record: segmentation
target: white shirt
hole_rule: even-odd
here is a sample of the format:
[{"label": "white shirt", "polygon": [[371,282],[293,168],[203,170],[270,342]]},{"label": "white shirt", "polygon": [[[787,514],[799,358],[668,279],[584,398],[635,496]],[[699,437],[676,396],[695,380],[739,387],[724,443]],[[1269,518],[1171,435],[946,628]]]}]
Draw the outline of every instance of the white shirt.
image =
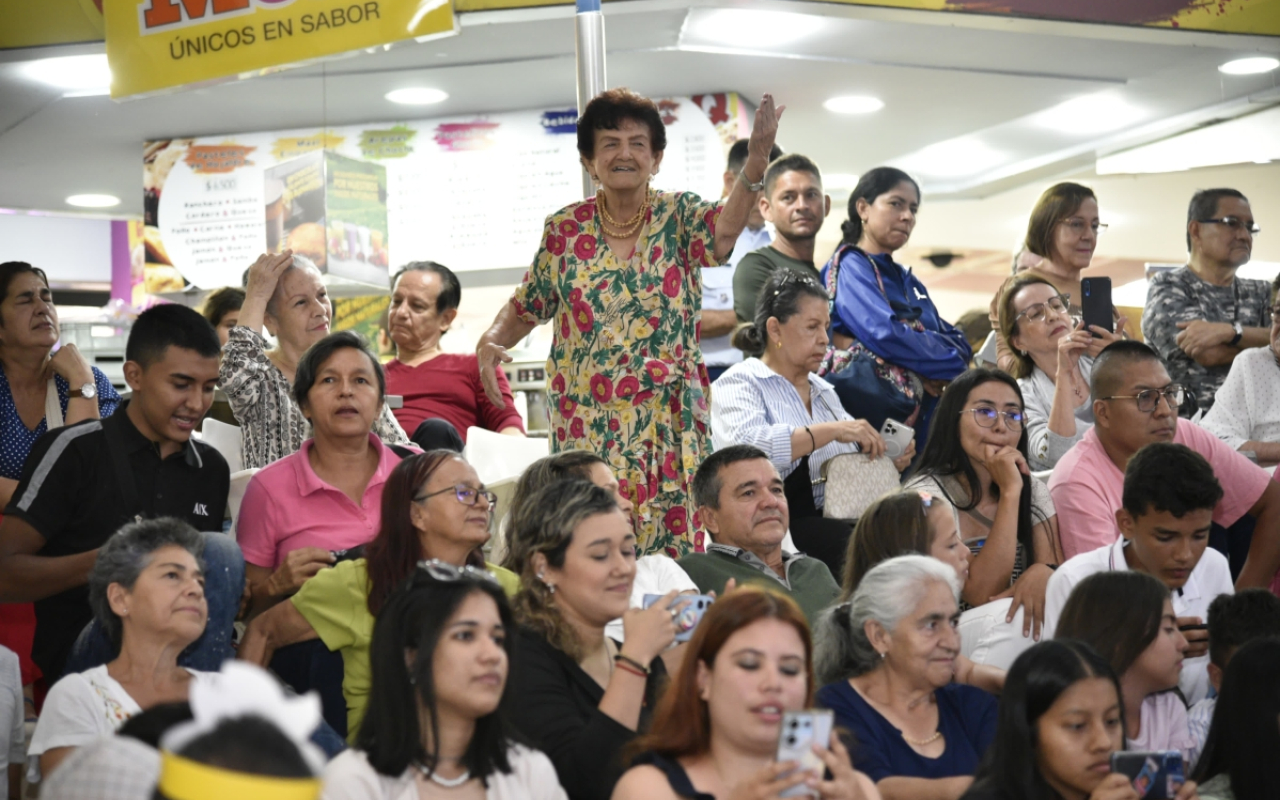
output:
[{"label": "white shirt", "polygon": [[[853,419],[844,409],[833,387],[815,374],[809,373],[812,413],[806,408],[795,387],[785,378],[774,371],[757,358],[751,358],[730,368],[716,383],[711,395],[712,438],[714,448],[718,450],[733,444],[751,444],[763,450],[784,479],[791,473],[799,462],[791,458],[791,437],[794,430],[818,423]],[[860,452],[856,444],[833,441],[809,454],[809,468],[812,481],[820,479],[822,463],[836,455]],[[813,486],[815,507],[822,508],[825,496],[823,483]]]},{"label": "white shirt", "polygon": [[24,759],[25,737],[25,714],[23,690],[18,656],[6,647],[0,646],[0,736],[8,739],[0,738],[0,775],[9,764],[21,764]]},{"label": "white shirt", "polygon": [[1280,442],[1280,370],[1270,347],[1246,349],[1236,357],[1224,382],[1216,394],[1214,405],[1201,421],[1201,426],[1237,450],[1247,441]]},{"label": "white shirt", "polygon": [[[1075,556],[1061,565],[1050,578],[1047,588],[1043,638],[1053,638],[1063,608],[1072,589],[1087,576],[1101,572],[1129,569],[1123,550],[1126,540],[1123,536],[1113,544]],[[1232,594],[1234,589],[1226,556],[1211,548],[1206,548],[1203,555],[1180,590],[1172,590],[1171,597],[1174,614],[1179,617],[1197,617],[1207,622],[1208,606],[1220,594]],[[1188,703],[1195,704],[1207,696],[1209,688],[1207,669],[1209,658],[1205,655],[1185,659],[1179,684]]]},{"label": "white shirt", "polygon": [[[412,766],[402,775],[393,777],[380,774],[370,765],[363,751],[348,749],[329,762],[324,771],[321,800],[419,800],[413,776],[418,771]],[[567,800],[567,796],[560,784],[552,762],[542,752],[514,744],[508,752],[512,773],[495,772],[487,777],[486,800]]]},{"label": "white shirt", "polygon": [[[636,571],[630,601],[630,608],[643,608],[644,595],[651,594],[664,595],[671,591],[698,591],[697,585],[682,568],[678,566],[675,560],[665,555],[657,554],[638,558],[636,562]],[[620,642],[625,640],[622,619],[618,618],[606,626],[606,636]]]},{"label": "white shirt", "polygon": [[[702,310],[730,310],[734,309],[733,280],[737,264],[747,253],[768,245],[772,240],[771,226],[766,225],[755,231],[745,226],[737,240],[732,253],[725,267],[706,268],[701,271],[703,286]],[[719,337],[704,338],[700,343],[706,366],[729,366],[743,361],[742,352],[730,344],[731,333]]]}]

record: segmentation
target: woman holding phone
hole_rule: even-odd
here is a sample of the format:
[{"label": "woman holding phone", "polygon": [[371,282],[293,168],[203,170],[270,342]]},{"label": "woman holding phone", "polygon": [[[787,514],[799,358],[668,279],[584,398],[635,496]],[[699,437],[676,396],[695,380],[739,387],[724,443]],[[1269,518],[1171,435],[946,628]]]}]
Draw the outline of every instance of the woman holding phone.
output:
[{"label": "woman holding phone", "polygon": [[799,769],[797,761],[776,762],[783,714],[813,706],[812,645],[804,615],[791,599],[762,588],[746,587],[729,592],[706,612],[691,641],[689,654],[662,700],[651,732],[633,747],[641,753],[616,787],[612,800],[674,800],[678,798],[772,798],[800,794],[815,795],[826,800],[877,800],[881,796],[866,776],[856,771],[838,735],[816,753],[832,776],[828,780],[816,770]]}]

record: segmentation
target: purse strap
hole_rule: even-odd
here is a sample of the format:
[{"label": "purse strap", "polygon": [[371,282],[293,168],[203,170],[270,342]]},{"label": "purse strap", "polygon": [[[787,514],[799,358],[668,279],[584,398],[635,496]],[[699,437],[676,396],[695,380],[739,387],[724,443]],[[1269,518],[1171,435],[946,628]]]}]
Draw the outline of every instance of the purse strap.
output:
[{"label": "purse strap", "polygon": [[48,381],[45,402],[45,417],[47,430],[53,430],[64,426],[64,417],[61,409],[61,405],[55,378],[51,376]]}]

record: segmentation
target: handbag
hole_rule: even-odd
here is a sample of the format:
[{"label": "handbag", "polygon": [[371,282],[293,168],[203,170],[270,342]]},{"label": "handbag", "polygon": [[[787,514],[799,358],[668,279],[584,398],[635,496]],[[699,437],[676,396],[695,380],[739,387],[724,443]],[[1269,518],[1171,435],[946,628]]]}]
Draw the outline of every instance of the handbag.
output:
[{"label": "handbag", "polygon": [[900,476],[892,461],[884,455],[874,460],[862,453],[848,453],[832,457],[823,463],[820,472],[821,476],[814,484],[825,484],[824,517],[829,518],[852,520],[858,519],[873,502],[886,494],[900,491]]}]

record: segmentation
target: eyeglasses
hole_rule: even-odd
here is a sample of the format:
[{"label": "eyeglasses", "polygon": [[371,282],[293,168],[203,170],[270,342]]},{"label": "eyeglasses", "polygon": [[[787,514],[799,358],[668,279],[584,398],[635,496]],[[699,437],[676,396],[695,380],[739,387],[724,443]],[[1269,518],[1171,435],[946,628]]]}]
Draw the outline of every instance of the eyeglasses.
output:
[{"label": "eyeglasses", "polygon": [[1065,220],[1060,223],[1065,225],[1077,236],[1083,236],[1089,229],[1095,236],[1107,230],[1108,224],[1097,222],[1089,223],[1082,219],[1074,218],[1073,219]]},{"label": "eyeglasses", "polygon": [[1205,223],[1220,224],[1228,227],[1234,232],[1245,231],[1254,236],[1258,235],[1261,231],[1260,227],[1253,221],[1246,221],[1242,218],[1231,216],[1219,218],[1201,219],[1197,221],[1203,224]]},{"label": "eyeglasses", "polygon": [[417,568],[435,580],[446,582],[455,582],[466,579],[478,580],[498,585],[497,579],[488,571],[467,565],[461,567],[436,559],[418,561]]},{"label": "eyeglasses", "polygon": [[1031,322],[1039,322],[1045,319],[1047,309],[1062,314],[1068,314],[1071,295],[1067,293],[1050,298],[1047,302],[1034,304],[1026,308],[1016,316],[1014,321],[1015,325],[1024,316]]},{"label": "eyeglasses", "polygon": [[432,497],[450,492],[454,493],[458,502],[467,506],[475,506],[480,498],[485,499],[490,508],[496,504],[496,494],[487,490],[478,490],[461,484],[432,493],[419,496],[414,498],[414,502],[422,502]]},{"label": "eyeglasses", "polygon": [[959,413],[972,413],[975,421],[979,426],[986,428],[993,428],[998,417],[1003,416],[1007,427],[1011,429],[1021,429],[1026,415],[1020,411],[1002,411],[989,407],[976,407],[963,410]]},{"label": "eyeglasses", "polygon": [[1144,390],[1133,396],[1114,396],[1098,398],[1102,400],[1131,399],[1136,399],[1138,411],[1149,413],[1155,410],[1159,398],[1163,396],[1172,411],[1176,411],[1184,400],[1184,387],[1176,384],[1171,384],[1162,390],[1150,389]]}]

